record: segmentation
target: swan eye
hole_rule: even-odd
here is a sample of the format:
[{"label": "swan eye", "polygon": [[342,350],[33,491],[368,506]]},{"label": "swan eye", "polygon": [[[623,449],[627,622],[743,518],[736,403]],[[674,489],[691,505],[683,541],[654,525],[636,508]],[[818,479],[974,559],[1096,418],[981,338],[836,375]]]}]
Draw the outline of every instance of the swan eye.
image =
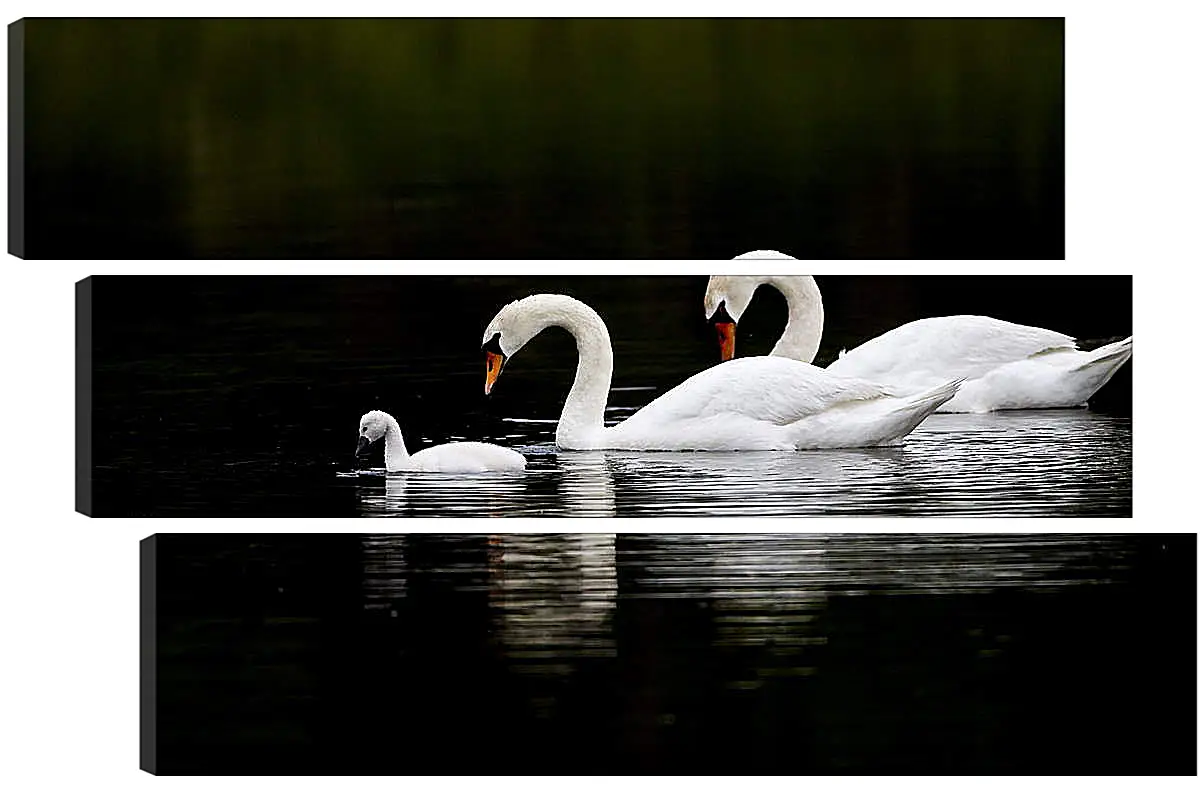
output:
[{"label": "swan eye", "polygon": [[363,425],[361,430],[362,430],[363,434],[367,432],[367,426]]}]

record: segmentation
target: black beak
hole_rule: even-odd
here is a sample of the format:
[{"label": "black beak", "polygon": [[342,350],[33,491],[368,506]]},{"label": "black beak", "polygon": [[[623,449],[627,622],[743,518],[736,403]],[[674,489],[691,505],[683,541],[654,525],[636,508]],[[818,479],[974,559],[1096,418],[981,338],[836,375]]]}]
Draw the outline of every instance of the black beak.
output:
[{"label": "black beak", "polygon": [[716,324],[720,324],[735,323],[725,306],[725,302],[721,301],[716,310],[709,319],[710,322]]},{"label": "black beak", "polygon": [[371,443],[366,437],[360,436],[357,441],[357,446],[355,452],[355,458],[359,457],[370,447]]}]

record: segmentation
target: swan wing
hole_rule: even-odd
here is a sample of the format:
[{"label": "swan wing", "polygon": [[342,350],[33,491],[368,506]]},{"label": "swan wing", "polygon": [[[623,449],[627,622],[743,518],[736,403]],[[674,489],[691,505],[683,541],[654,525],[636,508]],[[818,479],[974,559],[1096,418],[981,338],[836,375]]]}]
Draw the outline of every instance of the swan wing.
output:
[{"label": "swan wing", "polygon": [[827,370],[836,375],[861,377],[903,391],[951,380],[977,378],[1000,367],[1047,354],[1076,348],[1072,337],[1046,329],[1018,324],[983,316],[959,315],[917,320],[898,327],[842,354]]},{"label": "swan wing", "polygon": [[800,361],[765,356],[736,359],[725,362],[694,375],[638,411],[618,427],[652,427],[681,421],[726,418],[730,415],[777,425],[787,425],[803,418],[824,412],[842,403],[886,397],[887,393],[878,385],[861,379],[842,377]]}]

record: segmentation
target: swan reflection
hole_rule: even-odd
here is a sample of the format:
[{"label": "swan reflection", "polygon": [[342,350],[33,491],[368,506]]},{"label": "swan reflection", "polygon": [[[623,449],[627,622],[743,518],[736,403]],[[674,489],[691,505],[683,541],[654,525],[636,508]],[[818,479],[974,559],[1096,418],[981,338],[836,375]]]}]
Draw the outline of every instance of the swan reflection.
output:
[{"label": "swan reflection", "polygon": [[562,472],[562,497],[569,514],[583,516],[614,516],[616,512],[616,500],[612,469],[608,460],[613,454],[597,451],[564,451],[557,454],[555,461]]},{"label": "swan reflection", "polygon": [[1094,582],[1100,565],[1109,577],[1119,575],[1130,566],[1124,555],[1128,544],[1106,537],[1071,534],[1055,537],[1030,534],[948,534],[860,533],[686,534],[635,534],[627,537],[630,553],[622,556],[623,571],[629,582],[622,597],[700,599],[709,605],[715,626],[714,643],[720,646],[766,648],[766,652],[788,657],[791,676],[807,675],[816,667],[804,656],[827,642],[822,617],[833,598],[871,593],[926,595],[991,591],[1002,587],[1053,591],[1069,584]]},{"label": "swan reflection", "polygon": [[[795,532],[762,534],[593,533],[457,535],[387,534],[362,536],[364,605],[395,614],[430,602],[451,603],[460,622],[487,638],[499,669],[523,683],[538,717],[553,715],[566,679],[579,682],[610,668],[618,651],[628,657],[624,685],[647,696],[668,696],[671,690],[654,664],[637,659],[648,648],[689,658],[698,640],[730,656],[724,679],[727,689],[751,692],[779,682],[803,681],[828,669],[829,638],[868,601],[877,609],[899,601],[901,595],[991,594],[1000,589],[1056,593],[1068,585],[1117,580],[1134,565],[1128,542],[1116,537],[1079,535],[995,534],[817,533]],[[997,647],[990,636],[970,634],[969,641],[982,650]],[[624,622],[619,633],[614,625],[619,603]]]},{"label": "swan reflection", "polygon": [[579,534],[499,535],[489,536],[489,602],[492,612],[493,632],[510,672],[526,680],[532,710],[539,719],[556,716],[563,680],[575,674],[588,662],[617,655],[612,625],[618,592],[614,534]]},{"label": "swan reflection", "polygon": [[372,486],[359,494],[362,512],[369,516],[439,515],[510,516],[527,507],[525,475],[520,473],[467,475],[390,473],[385,476],[382,491]]},{"label": "swan reflection", "polygon": [[[775,534],[669,534],[636,536],[635,556],[629,560],[636,596],[652,598],[700,599],[708,609],[714,626],[713,643],[720,648],[764,648],[763,652],[790,658],[789,674],[802,677],[813,670],[801,656],[805,649],[825,643],[812,629],[812,623],[828,601],[829,564],[825,558],[829,534]],[[737,688],[756,688],[761,676],[746,676]]]},{"label": "swan reflection", "polygon": [[766,609],[780,603],[817,608],[831,595],[876,592],[911,594],[986,591],[1002,587],[1041,588],[1093,580],[1092,570],[1102,563],[1110,573],[1121,570],[1121,555],[1128,545],[1111,537],[1082,534],[1046,535],[1033,534],[787,533],[755,534],[663,534],[630,534],[631,556],[624,558],[636,596],[700,597],[723,601],[751,601]]},{"label": "swan reflection", "polygon": [[486,590],[493,632],[505,655],[516,664],[529,660],[535,664],[564,663],[578,657],[607,656],[615,653],[611,621],[618,594],[615,534],[591,533],[526,534],[439,535],[435,534],[365,534],[359,539],[362,554],[364,605],[368,608],[387,608],[408,598],[410,581],[416,576],[477,575],[479,590]]},{"label": "swan reflection", "polygon": [[611,622],[618,594],[615,534],[566,533],[562,534],[507,534],[489,536],[488,582],[495,634],[514,670],[529,673],[564,675],[573,671],[578,658],[611,656],[616,653]]},{"label": "swan reflection", "polygon": [[410,568],[408,563],[405,534],[364,534],[360,540],[362,554],[364,593],[364,604],[366,608],[386,608],[392,603],[407,597]]}]

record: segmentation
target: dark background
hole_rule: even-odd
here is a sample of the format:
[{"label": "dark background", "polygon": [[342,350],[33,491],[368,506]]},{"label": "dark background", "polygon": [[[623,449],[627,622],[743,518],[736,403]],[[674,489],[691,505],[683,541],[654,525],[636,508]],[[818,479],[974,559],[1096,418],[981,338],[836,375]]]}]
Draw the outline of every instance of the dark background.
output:
[{"label": "dark background", "polygon": [[753,249],[777,249],[805,258],[980,258],[1058,259],[1064,256],[1064,24],[1062,19],[661,19],[356,20],[34,19],[15,24],[11,35],[24,38],[25,256],[35,258],[725,258]]},{"label": "dark background", "polygon": [[[491,397],[483,394],[484,367],[480,347],[484,328],[503,304],[535,292],[568,293],[594,306],[609,326],[615,354],[614,386],[655,387],[635,396],[641,405],[718,360],[717,339],[702,310],[706,277],[350,277],[96,276],[89,279],[93,322],[82,338],[92,357],[91,440],[95,515],[104,516],[158,515],[183,503],[194,513],[228,514],[230,501],[256,497],[260,514],[347,516],[345,498],[321,495],[335,470],[352,468],[356,423],[364,412],[378,407],[397,417],[410,451],[459,437],[492,441],[514,429],[503,417],[557,419],[577,365],[574,344],[565,331],[550,329],[513,359]],[[979,313],[1074,334],[1086,348],[1132,334],[1131,277],[818,276],[826,311],[826,330],[816,364],[827,365],[840,351],[914,319],[953,313]],[[786,305],[778,291],[763,286],[739,326],[738,355],[766,355],[785,325]],[[1093,409],[1128,415],[1131,409],[1132,362],[1093,398]]]},{"label": "dark background", "polygon": [[[1076,553],[1073,573],[1046,571],[1041,589],[1013,585],[967,592],[903,594],[856,582],[854,593],[833,593],[810,621],[789,620],[764,596],[758,614],[780,626],[796,624],[821,645],[787,657],[774,645],[722,647],[713,638],[717,607],[689,581],[664,594],[647,593],[655,579],[638,565],[656,538],[646,534],[616,535],[618,597],[612,622],[616,657],[577,660],[574,673],[553,688],[557,701],[548,717],[533,713],[530,700],[555,680],[519,674],[493,636],[488,592],[472,582],[490,569],[486,535],[407,536],[404,596],[368,608],[363,601],[363,552],[354,534],[287,535],[161,534],[142,544],[151,579],[142,599],[158,608],[143,615],[143,680],[153,677],[142,712],[158,722],[150,742],[161,774],[644,774],[1194,774],[1196,762],[1195,535],[1072,536],[940,534],[954,549],[994,537],[1015,558],[1034,558],[1049,540]],[[889,535],[845,534],[869,546],[844,571],[945,568],[922,548],[893,550]],[[728,681],[758,673],[765,682],[755,693],[730,691]],[[816,669],[800,681],[784,677],[799,663]],[[546,648],[546,665],[559,665],[563,657]]]}]

